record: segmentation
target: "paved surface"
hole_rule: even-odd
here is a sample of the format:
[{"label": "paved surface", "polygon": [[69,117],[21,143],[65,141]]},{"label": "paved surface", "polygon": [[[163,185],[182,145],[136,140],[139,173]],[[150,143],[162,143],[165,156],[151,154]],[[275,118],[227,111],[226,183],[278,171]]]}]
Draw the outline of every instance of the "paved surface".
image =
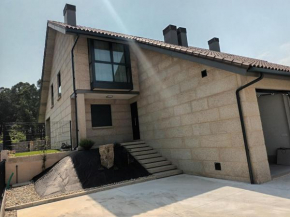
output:
[{"label": "paved surface", "polygon": [[198,217],[226,217],[230,216],[239,217],[244,216],[271,217],[275,216],[284,217],[290,217],[290,176],[285,176],[268,183],[260,185],[252,185],[244,183],[235,182],[185,175],[179,175],[171,177],[128,186],[123,187],[66,200],[25,209],[18,211],[18,217],[29,217],[33,216],[50,217],[82,217],[86,216],[103,217],[116,216],[121,217],[142,216],[187,217],[191,216]]}]

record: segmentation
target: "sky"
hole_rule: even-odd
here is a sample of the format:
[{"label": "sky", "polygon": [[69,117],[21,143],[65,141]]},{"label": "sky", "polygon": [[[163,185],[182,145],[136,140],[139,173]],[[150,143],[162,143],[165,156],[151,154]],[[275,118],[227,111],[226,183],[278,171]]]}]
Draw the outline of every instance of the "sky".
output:
[{"label": "sky", "polygon": [[41,78],[47,20],[63,21],[63,9],[66,3],[76,5],[77,23],[79,25],[155,39],[164,40],[162,30],[169,24],[187,28],[188,45],[203,48],[208,48],[207,41],[216,36],[220,39],[221,51],[233,54],[261,59],[276,63],[290,66],[290,1],[286,0],[169,0],[40,0],[0,0],[0,87],[10,87],[21,81],[36,84],[37,80]]}]

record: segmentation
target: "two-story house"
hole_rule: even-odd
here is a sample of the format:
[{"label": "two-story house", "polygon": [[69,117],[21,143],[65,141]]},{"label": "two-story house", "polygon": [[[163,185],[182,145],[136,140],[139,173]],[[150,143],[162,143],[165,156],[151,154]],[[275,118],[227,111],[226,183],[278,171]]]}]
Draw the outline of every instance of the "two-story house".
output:
[{"label": "two-story house", "polygon": [[[46,123],[48,137],[55,126],[62,122],[71,122],[72,143],[75,148],[83,137],[94,140],[97,145],[118,142],[126,142],[141,139],[154,148],[163,156],[170,160],[185,173],[218,178],[256,183],[266,182],[271,179],[270,166],[276,163],[278,148],[290,148],[290,103],[289,99],[290,81],[290,67],[276,64],[261,60],[234,55],[221,52],[219,41],[216,37],[209,41],[209,50],[188,46],[186,29],[170,25],[163,30],[164,41],[150,39],[76,25],[76,6],[66,4],[64,10],[64,22],[48,21],[41,84],[41,99],[39,111],[39,123]],[[61,144],[52,138],[52,147],[59,148]],[[71,143],[69,137],[66,143]]]}]

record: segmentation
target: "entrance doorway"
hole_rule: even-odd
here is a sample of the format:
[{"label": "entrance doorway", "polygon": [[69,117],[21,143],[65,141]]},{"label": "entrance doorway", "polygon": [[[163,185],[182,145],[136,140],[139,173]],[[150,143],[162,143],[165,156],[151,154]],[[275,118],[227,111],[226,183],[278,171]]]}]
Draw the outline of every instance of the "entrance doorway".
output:
[{"label": "entrance doorway", "polygon": [[132,122],[133,136],[133,140],[139,140],[140,138],[139,121],[138,117],[138,113],[137,102],[135,102],[130,105],[131,107],[131,114]]},{"label": "entrance doorway", "polygon": [[278,177],[286,174],[290,173],[290,103],[289,92],[285,91],[257,90],[257,94],[260,113],[262,124],[263,131],[265,142],[271,173],[272,178]]}]

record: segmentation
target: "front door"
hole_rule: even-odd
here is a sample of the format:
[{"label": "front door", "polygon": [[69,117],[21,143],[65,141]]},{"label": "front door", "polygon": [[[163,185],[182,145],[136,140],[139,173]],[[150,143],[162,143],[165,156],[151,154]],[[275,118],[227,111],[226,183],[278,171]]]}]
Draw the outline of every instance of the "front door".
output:
[{"label": "front door", "polygon": [[131,111],[132,123],[133,135],[133,139],[135,140],[139,140],[140,138],[139,124],[138,115],[137,102],[135,102],[131,104]]}]

